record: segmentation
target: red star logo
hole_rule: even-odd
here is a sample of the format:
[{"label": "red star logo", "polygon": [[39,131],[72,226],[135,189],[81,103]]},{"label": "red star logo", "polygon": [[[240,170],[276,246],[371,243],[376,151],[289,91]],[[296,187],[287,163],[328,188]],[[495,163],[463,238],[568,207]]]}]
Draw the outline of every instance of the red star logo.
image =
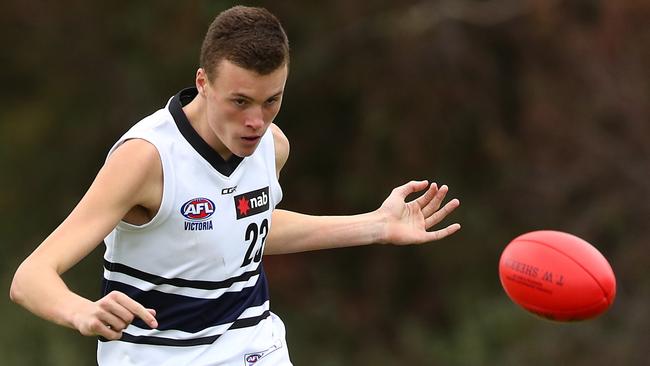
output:
[{"label": "red star logo", "polygon": [[238,208],[240,213],[242,216],[246,216],[249,209],[250,209],[249,205],[249,201],[244,197],[243,197],[238,200],[237,208]]}]

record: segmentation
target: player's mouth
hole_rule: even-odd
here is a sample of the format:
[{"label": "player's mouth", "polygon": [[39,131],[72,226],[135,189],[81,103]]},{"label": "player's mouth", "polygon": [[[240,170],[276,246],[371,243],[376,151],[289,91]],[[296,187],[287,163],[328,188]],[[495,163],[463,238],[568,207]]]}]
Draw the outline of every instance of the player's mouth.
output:
[{"label": "player's mouth", "polygon": [[250,144],[256,144],[261,138],[261,136],[245,136],[241,138],[247,143]]}]

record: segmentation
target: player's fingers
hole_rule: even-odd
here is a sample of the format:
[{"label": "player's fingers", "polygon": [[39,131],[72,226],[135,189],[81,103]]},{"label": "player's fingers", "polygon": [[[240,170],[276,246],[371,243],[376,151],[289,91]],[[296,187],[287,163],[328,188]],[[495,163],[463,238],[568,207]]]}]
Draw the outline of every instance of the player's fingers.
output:
[{"label": "player's fingers", "polygon": [[401,186],[394,188],[392,194],[396,194],[399,198],[404,199],[410,194],[425,189],[429,182],[425,180],[423,181],[411,181]]},{"label": "player's fingers", "polygon": [[109,295],[113,297],[117,302],[133,314],[141,319],[148,325],[152,328],[156,328],[158,326],[157,321],[152,313],[150,312],[143,306],[123,293],[116,291],[112,291]]},{"label": "player's fingers", "polygon": [[124,320],[117,316],[111,313],[107,312],[103,312],[98,316],[102,323],[106,326],[111,330],[116,332],[120,332],[127,327],[129,323],[125,322]]},{"label": "player's fingers", "polygon": [[438,190],[437,184],[436,183],[432,183],[424,194],[419,197],[416,201],[416,202],[421,209],[424,209],[431,201],[435,196]]},{"label": "player's fingers", "polygon": [[442,229],[430,232],[427,232],[427,241],[436,241],[444,238],[453,234],[458,231],[461,227],[459,223],[455,223],[453,224],[448,226]]},{"label": "player's fingers", "polygon": [[103,310],[112,314],[118,317],[127,324],[130,324],[133,320],[135,316],[134,314],[122,305],[117,301],[101,301],[100,306]]},{"label": "player's fingers", "polygon": [[442,185],[437,191],[434,196],[426,206],[422,208],[423,217],[427,218],[436,212],[440,207],[442,203],[448,192],[448,185]]},{"label": "player's fingers", "polygon": [[441,221],[458,207],[460,206],[460,201],[457,199],[453,199],[446,204],[442,208],[431,215],[425,218],[425,227],[427,230]]},{"label": "player's fingers", "polygon": [[121,338],[122,332],[111,329],[111,327],[107,325],[100,319],[97,318],[90,324],[89,329],[92,334],[100,336],[110,340],[116,340]]}]

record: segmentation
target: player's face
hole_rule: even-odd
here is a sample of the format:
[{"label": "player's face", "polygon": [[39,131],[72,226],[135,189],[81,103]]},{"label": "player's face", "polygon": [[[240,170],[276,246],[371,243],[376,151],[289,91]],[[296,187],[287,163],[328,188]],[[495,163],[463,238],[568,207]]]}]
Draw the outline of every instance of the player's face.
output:
[{"label": "player's face", "polygon": [[224,60],[218,65],[216,74],[211,83],[205,79],[204,89],[207,105],[207,119],[208,125],[219,141],[229,151],[224,151],[226,156],[229,152],[241,157],[251,156],[259,144],[260,140],[278,113],[281,105],[282,97],[288,73],[287,66],[284,65],[267,75],[261,75]]}]

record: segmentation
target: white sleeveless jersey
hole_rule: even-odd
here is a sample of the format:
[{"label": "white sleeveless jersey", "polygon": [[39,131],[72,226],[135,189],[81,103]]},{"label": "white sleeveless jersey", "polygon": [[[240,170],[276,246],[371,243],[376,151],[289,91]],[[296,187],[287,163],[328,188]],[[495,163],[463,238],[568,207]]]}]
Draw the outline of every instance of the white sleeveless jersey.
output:
[{"label": "white sleeveless jersey", "polygon": [[181,108],[196,96],[196,89],[190,87],[171,98],[167,106],[134,125],[111,149],[111,153],[126,140],[135,138],[147,140],[157,148],[162,163],[164,188],[160,210],[150,222],[137,226],[122,222],[105,239],[103,295],[115,290],[123,292],[147,308],[155,309],[159,328],[151,329],[138,318],[127,327],[119,341],[100,340],[98,344],[98,364],[103,366],[154,365],[158,366],[203,365],[290,365],[284,334],[284,325],[269,309],[269,292],[261,260],[265,242],[271,227],[271,212],[283,196],[276,175],[273,133],[268,129],[252,156],[225,161],[193,130]]}]

